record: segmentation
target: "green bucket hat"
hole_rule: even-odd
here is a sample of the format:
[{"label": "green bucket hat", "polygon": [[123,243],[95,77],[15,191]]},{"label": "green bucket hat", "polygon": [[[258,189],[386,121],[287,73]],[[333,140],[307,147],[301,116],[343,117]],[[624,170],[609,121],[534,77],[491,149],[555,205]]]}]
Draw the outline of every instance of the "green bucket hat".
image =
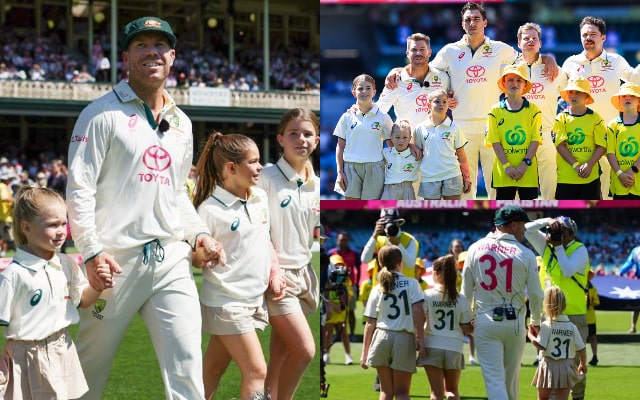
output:
[{"label": "green bucket hat", "polygon": [[177,40],[169,23],[162,19],[155,17],[142,17],[127,24],[124,28],[124,30],[120,40],[124,50],[128,48],[131,41],[136,35],[146,32],[158,32],[163,34],[167,39],[171,48],[174,48]]}]

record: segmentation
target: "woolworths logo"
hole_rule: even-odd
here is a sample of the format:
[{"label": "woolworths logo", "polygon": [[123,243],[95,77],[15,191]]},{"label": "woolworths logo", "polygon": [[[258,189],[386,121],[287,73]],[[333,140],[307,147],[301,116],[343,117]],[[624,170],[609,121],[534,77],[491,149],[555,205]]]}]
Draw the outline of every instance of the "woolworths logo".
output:
[{"label": "woolworths logo", "polygon": [[509,130],[506,132],[505,139],[508,144],[512,146],[521,145],[525,142],[526,138],[526,133],[520,125],[517,125],[513,130]]},{"label": "woolworths logo", "polygon": [[626,157],[634,157],[638,154],[639,146],[638,142],[633,138],[630,137],[620,143],[619,148],[619,152],[621,156]]},{"label": "woolworths logo", "polygon": [[580,128],[576,128],[574,132],[569,132],[568,135],[567,144],[570,145],[579,145],[583,143],[585,138],[585,136],[584,131]]}]

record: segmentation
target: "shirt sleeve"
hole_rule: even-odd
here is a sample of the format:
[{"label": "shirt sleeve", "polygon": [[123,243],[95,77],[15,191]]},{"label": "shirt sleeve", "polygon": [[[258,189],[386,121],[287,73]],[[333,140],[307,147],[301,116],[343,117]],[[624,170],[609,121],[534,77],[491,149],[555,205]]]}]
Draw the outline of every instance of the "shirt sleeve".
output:
[{"label": "shirt sleeve", "polygon": [[0,273],[0,326],[8,326],[11,321],[11,315],[12,299],[15,295],[13,286],[8,278]]},{"label": "shirt sleeve", "polygon": [[617,122],[613,121],[607,126],[606,145],[606,153],[616,155],[616,151],[617,131],[618,131]]},{"label": "shirt sleeve", "polygon": [[333,136],[337,136],[337,137],[342,139],[346,139],[346,132],[344,128],[346,117],[346,113],[345,113],[343,114],[342,114],[335,128],[334,129]]},{"label": "shirt sleeve", "polygon": [[487,124],[486,122],[487,130],[487,134],[485,138],[485,146],[490,146],[494,143],[498,143],[501,141],[496,121],[496,115],[497,107],[493,107],[487,116]]},{"label": "shirt sleeve", "polygon": [[600,122],[594,123],[594,140],[596,145],[604,147],[606,150],[607,146],[606,136],[607,130],[604,122],[602,118],[598,113],[594,113],[596,117],[595,120]]},{"label": "shirt sleeve", "polygon": [[546,234],[545,234],[539,230],[550,225],[555,219],[549,218],[541,218],[525,224],[525,237],[539,255],[543,255],[546,244]]},{"label": "shirt sleeve", "polygon": [[102,249],[102,245],[99,240],[95,220],[97,182],[101,172],[103,163],[114,134],[115,122],[111,120],[110,114],[98,109],[96,105],[90,105],[82,111],[74,127],[68,152],[69,163],[66,196],[66,200],[69,217],[70,227],[75,245],[80,251],[85,260],[99,253]]},{"label": "shirt sleeve", "polygon": [[180,172],[180,180],[181,184],[176,186],[178,210],[185,234],[185,238],[195,249],[196,245],[195,241],[199,233],[203,233],[210,234],[209,230],[206,225],[201,219],[197,213],[188,193],[186,183],[191,168],[193,155],[193,138],[190,134],[190,139],[187,145]]},{"label": "shirt sleeve", "polygon": [[394,90],[389,89],[385,87],[377,100],[376,104],[382,112],[388,113],[391,107],[395,104],[395,99],[393,95]]},{"label": "shirt sleeve", "polygon": [[566,125],[564,118],[564,113],[559,113],[555,118],[552,130],[554,134],[554,144],[556,147],[562,142],[567,140]]},{"label": "shirt sleeve", "polygon": [[531,312],[531,323],[535,326],[541,325],[540,324],[542,316],[544,294],[541,287],[539,277],[538,268],[535,257],[533,254],[527,260],[528,275],[527,280],[527,293],[529,300],[529,305]]},{"label": "shirt sleeve", "polygon": [[381,293],[379,285],[375,285],[372,289],[363,314],[365,317],[369,318],[378,319],[377,312],[377,308]]},{"label": "shirt sleeve", "polygon": [[446,45],[439,51],[431,62],[429,62],[429,65],[441,71],[446,72],[450,72],[448,63],[446,59],[446,54],[449,47],[449,45]]},{"label": "shirt sleeve", "polygon": [[579,272],[581,275],[589,261],[588,253],[586,248],[583,244],[575,250],[570,256],[567,256],[563,246],[559,246],[555,247],[555,250],[558,262],[564,276],[568,278]]}]

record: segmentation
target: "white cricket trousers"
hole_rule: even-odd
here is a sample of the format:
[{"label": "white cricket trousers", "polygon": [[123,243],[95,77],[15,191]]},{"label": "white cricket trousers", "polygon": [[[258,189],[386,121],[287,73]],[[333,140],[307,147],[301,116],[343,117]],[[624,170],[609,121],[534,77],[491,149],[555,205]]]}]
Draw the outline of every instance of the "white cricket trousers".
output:
[{"label": "white cricket trousers", "polygon": [[185,242],[171,241],[163,244],[165,256],[163,261],[159,262],[151,255],[146,266],[143,262],[143,248],[118,252],[113,250],[105,249],[107,253],[112,254],[124,271],[118,275],[114,274],[115,287],[103,292],[94,306],[80,310],[80,326],[76,342],[80,360],[90,390],[82,399],[100,399],[105,389],[114,356],[121,340],[136,313],[140,313],[149,331],[161,369],[166,399],[197,400],[204,399],[204,389],[202,376],[201,321],[200,305],[196,286],[191,271],[191,247]]},{"label": "white cricket trousers", "polygon": [[475,321],[474,336],[476,351],[480,364],[488,399],[495,400],[518,400],[519,384],[519,375],[525,343],[526,332],[524,322],[524,313],[518,313],[518,318],[514,320],[506,320],[506,315],[504,321],[493,321],[491,314],[477,314]]},{"label": "white cricket trousers", "polygon": [[493,162],[496,156],[492,147],[486,147],[484,143],[486,128],[486,119],[475,119],[473,120],[456,120],[454,121],[465,136],[468,142],[464,147],[465,153],[467,157],[472,185],[470,192],[462,195],[462,199],[469,200],[476,199],[478,178],[478,160],[483,168],[482,169],[485,186],[490,199],[495,200],[496,196],[496,190],[491,187],[492,181],[492,176]]}]

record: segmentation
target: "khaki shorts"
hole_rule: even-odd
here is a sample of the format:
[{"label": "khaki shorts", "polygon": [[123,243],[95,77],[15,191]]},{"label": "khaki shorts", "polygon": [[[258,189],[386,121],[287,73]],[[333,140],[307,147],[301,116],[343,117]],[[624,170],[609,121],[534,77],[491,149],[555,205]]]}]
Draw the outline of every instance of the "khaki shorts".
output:
[{"label": "khaki shorts", "polygon": [[431,366],[447,370],[460,370],[464,369],[464,355],[461,353],[449,350],[426,347],[426,357],[422,358],[418,358],[417,365],[420,366]]},{"label": "khaki shorts", "polygon": [[377,161],[379,162],[361,163],[344,162],[344,170],[347,180],[347,188],[345,192],[346,197],[358,198],[362,200],[375,200],[380,199],[383,190],[385,173],[384,166],[384,161]]},{"label": "khaki shorts", "polygon": [[89,390],[80,364],[75,346],[72,341],[71,336],[65,328],[42,340],[30,341],[8,340],[5,345],[3,353],[0,359],[0,399],[72,399],[79,398]]},{"label": "khaki shorts", "polygon": [[217,307],[209,307],[201,304],[202,322],[202,331],[214,335],[235,335],[253,332],[257,329],[263,330],[268,324],[268,316],[264,302],[262,306],[256,307],[233,306]]},{"label": "khaki shorts", "polygon": [[463,194],[463,182],[462,175],[441,181],[431,182],[421,182],[420,185],[418,195],[424,199],[440,199],[445,196],[454,196]]},{"label": "khaki shorts", "polygon": [[0,239],[3,240],[10,241],[14,241],[13,231],[11,222],[0,221]]},{"label": "khaki shorts", "polygon": [[265,293],[269,316],[275,316],[301,312],[307,316],[317,311],[319,298],[318,280],[316,274],[311,265],[306,266],[298,269],[284,269],[284,274],[286,282],[286,294],[284,298],[278,301],[273,301],[274,294],[269,290]]},{"label": "khaki shorts", "polygon": [[404,331],[389,331],[381,329],[375,329],[366,362],[370,367],[389,367],[393,369],[412,373],[416,373],[416,340],[414,334]]},{"label": "khaki shorts", "polygon": [[403,183],[389,184],[385,184],[381,198],[381,200],[416,200],[413,182],[401,182]]}]

